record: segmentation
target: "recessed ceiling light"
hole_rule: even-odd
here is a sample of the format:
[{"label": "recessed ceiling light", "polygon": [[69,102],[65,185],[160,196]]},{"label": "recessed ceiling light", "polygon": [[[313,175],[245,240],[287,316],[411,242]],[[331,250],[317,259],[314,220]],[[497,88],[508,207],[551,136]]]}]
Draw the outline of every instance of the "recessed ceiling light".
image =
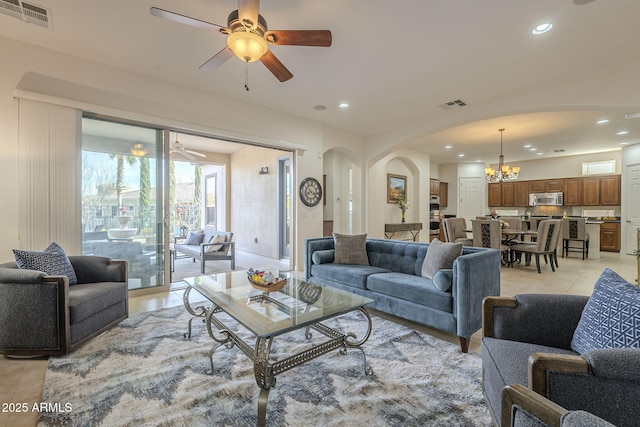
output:
[{"label": "recessed ceiling light", "polygon": [[620,142],[619,145],[621,146],[625,146],[629,144],[628,142]]},{"label": "recessed ceiling light", "polygon": [[537,151],[537,148],[531,147],[533,148],[528,149],[531,151]]},{"label": "recessed ceiling light", "polygon": [[545,23],[537,25],[532,31],[532,34],[537,35],[545,33],[549,31],[553,26],[551,23]]},{"label": "recessed ceiling light", "polygon": [[447,149],[451,149],[454,147],[450,145],[447,145],[443,148]]},{"label": "recessed ceiling light", "polygon": [[545,153],[539,152],[535,154],[539,156],[540,156],[544,154]]},{"label": "recessed ceiling light", "polygon": [[629,133],[628,131],[620,131],[615,134],[617,135],[625,135]]},{"label": "recessed ceiling light", "polygon": [[603,120],[599,120],[595,123],[600,124],[605,124],[609,122],[609,120],[607,119],[601,119]]},{"label": "recessed ceiling light", "polygon": [[319,111],[326,110],[327,107],[323,105],[317,105],[313,107],[314,109]]},{"label": "recessed ceiling light", "polygon": [[531,148],[532,147],[531,144],[526,144],[528,145],[524,145],[524,148]]},{"label": "recessed ceiling light", "polygon": [[466,155],[462,154],[458,154],[458,157],[463,157]]},{"label": "recessed ceiling light", "polygon": [[338,107],[342,109],[345,109],[349,107],[349,104],[345,102],[343,102],[339,104]]}]

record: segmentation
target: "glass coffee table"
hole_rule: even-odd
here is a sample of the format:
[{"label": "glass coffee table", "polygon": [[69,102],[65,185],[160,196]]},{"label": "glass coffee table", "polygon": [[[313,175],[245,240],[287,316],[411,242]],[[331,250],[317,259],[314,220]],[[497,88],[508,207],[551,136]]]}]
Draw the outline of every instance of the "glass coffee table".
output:
[{"label": "glass coffee table", "polygon": [[[365,307],[374,300],[332,287],[308,283],[288,273],[278,275],[288,279],[288,283],[278,292],[263,292],[252,287],[248,280],[246,271],[235,271],[184,279],[188,284],[183,297],[185,308],[193,317],[189,320],[186,338],[190,339],[193,318],[202,318],[211,337],[215,342],[209,352],[212,375],[214,352],[223,345],[228,348],[236,346],[253,362],[255,379],[260,390],[258,401],[258,426],[266,423],[266,409],[269,391],[276,384],[276,376],[306,362],[337,349],[344,355],[349,347],[358,350],[363,354],[364,372],[367,376],[373,374],[361,345],[369,339],[372,327],[371,318]],[[327,337],[322,343],[310,345],[304,350],[273,361],[270,354],[273,341],[280,335],[304,329],[304,338],[311,339],[311,330],[317,331]],[[366,331],[360,339],[352,332],[334,330],[321,322],[353,311],[360,311],[366,324]],[[256,343],[252,346],[226,325],[224,316],[216,316],[224,312],[249,331],[254,338]],[[193,306],[188,298],[193,289],[206,298],[205,305]]]}]

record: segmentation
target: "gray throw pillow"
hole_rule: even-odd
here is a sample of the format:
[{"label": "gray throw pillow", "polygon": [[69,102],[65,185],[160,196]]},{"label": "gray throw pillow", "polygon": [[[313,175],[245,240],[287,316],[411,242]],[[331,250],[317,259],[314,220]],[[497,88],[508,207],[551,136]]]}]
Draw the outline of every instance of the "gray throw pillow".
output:
[{"label": "gray throw pillow", "polygon": [[69,280],[69,285],[73,285],[77,284],[77,279],[75,271],[63,249],[53,241],[43,252],[19,250],[15,249],[13,251],[17,266],[20,269],[34,270],[41,271],[49,275],[58,276],[66,276]]},{"label": "gray throw pillow", "polygon": [[462,254],[463,247],[463,243],[442,242],[435,238],[429,245],[422,267],[421,273],[423,277],[432,279],[437,271],[443,269],[452,269],[455,259]]},{"label": "gray throw pillow", "polygon": [[204,234],[202,233],[195,232],[189,231],[185,244],[188,245],[199,245],[203,242],[204,238]]},{"label": "gray throw pillow", "polygon": [[595,285],[593,293],[590,297],[584,309],[571,343],[571,349],[580,354],[592,349],[613,348],[640,348],[640,300],[640,288],[628,282],[613,271],[606,267]]},{"label": "gray throw pillow", "polygon": [[357,235],[344,235],[336,233],[333,233],[334,245],[334,263],[339,264],[369,265],[369,262],[366,250],[366,240],[367,234]]}]

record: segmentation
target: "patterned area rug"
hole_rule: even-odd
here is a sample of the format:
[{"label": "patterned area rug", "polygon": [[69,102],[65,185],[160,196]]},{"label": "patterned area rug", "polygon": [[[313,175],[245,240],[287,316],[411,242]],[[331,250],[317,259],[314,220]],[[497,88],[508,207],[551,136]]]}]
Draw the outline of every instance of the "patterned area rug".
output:
[{"label": "patterned area rug", "polygon": [[[39,426],[255,426],[257,421],[257,398],[259,392],[250,362],[239,349],[221,347],[214,354],[214,375],[204,373],[210,366],[207,355],[213,341],[200,320],[194,321],[192,341],[183,339],[189,317],[183,306],[136,314],[66,357],[50,358],[42,400],[52,407],[52,412],[40,413]],[[385,319],[373,316],[373,333],[363,347],[374,375],[365,376],[362,353],[351,349],[347,354],[330,353],[280,375],[269,395],[267,410],[267,426],[342,426],[347,425],[390,426],[490,426],[490,418],[481,393],[481,360],[476,353],[461,354],[458,346],[410,329]],[[308,345],[302,330],[284,335],[275,340],[273,351],[276,357],[291,349],[298,350]],[[365,323],[360,313],[352,313],[325,323],[329,326],[354,331],[360,338]],[[325,338],[316,331],[311,341]]]}]

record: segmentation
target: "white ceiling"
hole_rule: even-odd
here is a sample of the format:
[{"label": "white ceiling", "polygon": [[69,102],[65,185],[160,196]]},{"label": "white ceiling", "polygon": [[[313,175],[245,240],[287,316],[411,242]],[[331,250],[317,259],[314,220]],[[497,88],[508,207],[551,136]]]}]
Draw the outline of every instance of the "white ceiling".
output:
[{"label": "white ceiling", "polygon": [[[249,92],[244,90],[245,64],[233,57],[212,73],[197,68],[226,45],[224,35],[151,16],[149,8],[154,6],[225,26],[228,14],[238,6],[235,0],[85,0],[81,1],[31,0],[51,11],[52,30],[46,29],[0,14],[0,36],[30,43],[163,80],[180,83],[231,98],[272,108],[364,136],[378,135],[404,127],[420,129],[419,123],[430,123],[429,130],[407,138],[406,145],[431,154],[433,163],[495,162],[499,149],[499,128],[504,128],[504,153],[507,161],[513,161],[618,149],[621,142],[640,143],[640,119],[625,119],[625,114],[640,112],[640,86],[624,81],[618,87],[598,86],[599,81],[626,71],[640,77],[640,24],[640,1],[636,0],[348,0],[262,0],[260,10],[270,29],[331,29],[334,43],[330,48],[271,46],[273,52],[295,76],[289,81],[280,84],[259,61],[248,65]],[[546,20],[555,26],[550,32],[534,38],[530,29]],[[598,102],[584,102],[585,82],[594,82],[592,97],[602,94]],[[438,106],[459,98],[469,105],[447,111]],[[629,102],[612,104],[608,95],[613,94]],[[342,101],[350,103],[350,109],[342,110],[336,106]],[[612,121],[604,126],[594,124],[601,117]],[[552,96],[546,101],[535,98],[541,92]],[[529,142],[542,156],[523,148]],[[630,131],[626,136],[614,135],[620,129]],[[314,110],[315,105],[326,105],[326,110]],[[438,120],[448,124],[438,129]]]}]

